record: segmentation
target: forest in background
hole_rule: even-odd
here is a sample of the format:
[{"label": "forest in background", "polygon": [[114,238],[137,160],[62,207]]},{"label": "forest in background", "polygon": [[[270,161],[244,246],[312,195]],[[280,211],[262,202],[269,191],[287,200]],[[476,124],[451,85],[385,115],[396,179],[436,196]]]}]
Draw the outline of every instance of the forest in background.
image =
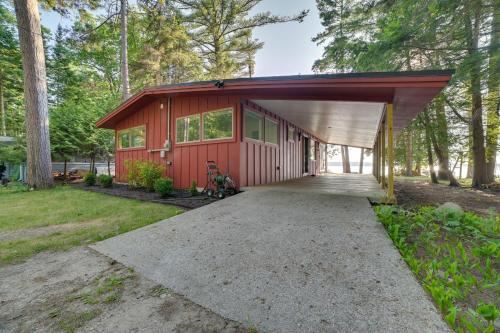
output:
[{"label": "forest in background", "polygon": [[[95,128],[94,123],[132,93],[146,86],[212,79],[252,76],[255,66],[255,53],[265,45],[252,37],[253,29],[265,25],[302,20],[308,13],[298,8],[296,16],[284,17],[267,12],[250,15],[251,11],[261,0],[140,0],[130,6],[126,0],[62,0],[27,1],[38,7],[74,17],[72,25],[52,32],[41,26],[41,34],[31,31],[26,38],[43,38],[46,81],[40,77],[39,93],[46,83],[47,108],[50,119],[50,155],[46,158],[29,154],[30,138],[43,139],[44,135],[26,129],[32,114],[36,115],[37,108],[25,105],[23,82],[27,74],[23,71],[20,35],[29,28],[20,25],[20,9],[15,17],[14,2],[19,9],[26,1],[0,0],[0,94],[1,120],[0,135],[16,137],[16,144],[0,149],[1,160],[16,163],[27,159],[40,163],[51,159],[64,161],[77,157],[95,160],[113,159],[114,139],[112,131]],[[312,39],[324,50],[323,57],[312,64],[312,70],[317,73],[364,71],[391,71],[453,68],[457,70],[451,83],[399,137],[396,146],[396,163],[408,175],[417,175],[428,166],[439,165],[438,174],[431,174],[433,182],[439,178],[449,180],[450,185],[459,185],[450,170],[456,162],[470,165],[467,172],[475,187],[493,182],[498,146],[499,119],[498,4],[493,0],[413,1],[409,0],[385,1],[316,0],[324,30]],[[26,6],[27,14],[33,7]]]}]

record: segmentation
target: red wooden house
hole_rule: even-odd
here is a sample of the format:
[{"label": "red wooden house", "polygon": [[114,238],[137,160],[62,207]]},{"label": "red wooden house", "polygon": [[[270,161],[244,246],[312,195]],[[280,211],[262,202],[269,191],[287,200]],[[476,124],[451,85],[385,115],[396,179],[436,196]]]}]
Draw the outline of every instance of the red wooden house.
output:
[{"label": "red wooden house", "polygon": [[[118,181],[126,182],[126,160],[151,160],[165,166],[165,175],[172,178],[176,188],[188,188],[194,179],[201,188],[206,184],[206,160],[214,160],[222,171],[227,170],[241,187],[271,183],[318,173],[324,169],[324,143],[341,144],[380,150],[380,140],[385,141],[393,126],[395,133],[403,129],[450,80],[452,71],[420,71],[411,72],[335,74],[274,77],[199,82],[146,88],[130,98],[98,122],[97,127],[114,129],[116,133],[116,176]],[[380,166],[380,154],[374,154],[374,161]]]}]

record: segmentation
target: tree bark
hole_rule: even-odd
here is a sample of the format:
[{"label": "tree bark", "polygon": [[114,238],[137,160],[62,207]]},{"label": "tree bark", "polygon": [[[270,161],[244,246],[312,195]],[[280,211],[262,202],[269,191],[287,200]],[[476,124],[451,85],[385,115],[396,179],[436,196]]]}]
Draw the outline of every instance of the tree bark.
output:
[{"label": "tree bark", "polygon": [[65,157],[64,162],[63,177],[64,180],[68,179],[67,178],[67,160]]},{"label": "tree bark", "polygon": [[425,131],[425,141],[428,161],[429,173],[431,178],[431,182],[437,185],[438,181],[436,174],[434,170],[434,164],[432,152],[431,139],[431,131],[429,118],[428,114],[428,110],[424,110],[424,112],[422,113],[424,121]]},{"label": "tree bark", "polygon": [[469,28],[468,39],[468,51],[471,63],[469,72],[470,76],[470,87],[472,99],[472,120],[471,118],[472,133],[473,165],[474,163],[472,182],[472,187],[478,187],[488,182],[486,171],[486,157],[484,145],[485,141],[483,125],[483,109],[481,91],[481,55],[478,50],[479,42],[481,13],[482,5],[480,0],[477,0],[471,3],[473,17],[470,17],[467,23]]},{"label": "tree bark", "polygon": [[463,153],[460,153],[460,157],[459,172],[459,179],[463,178],[462,177],[463,163]]},{"label": "tree bark", "polygon": [[15,0],[14,3],[17,20],[20,46],[22,58],[24,77],[24,87],[26,115],[27,173],[27,183],[35,188],[48,188],[53,186],[52,168],[50,150],[49,124],[45,60],[38,5],[37,0]]},{"label": "tree bark", "polygon": [[350,167],[349,154],[348,146],[342,145],[341,148],[342,154],[343,168],[343,172],[346,173],[351,173]]},{"label": "tree bark", "polygon": [[410,177],[414,174],[412,173],[413,159],[413,153],[412,136],[410,131],[406,131],[405,136],[406,149],[405,154],[406,152],[405,165],[405,175]]},{"label": "tree bark", "polygon": [[439,164],[438,175],[438,179],[445,180],[449,180],[449,165],[450,165],[449,158],[449,141],[447,120],[446,118],[444,102],[442,96],[439,96],[436,100],[435,105],[436,123],[437,127],[436,130],[431,132],[431,138]]},{"label": "tree bark", "polygon": [[453,175],[449,168],[449,161],[448,156],[445,156],[445,155],[441,149],[437,144],[437,140],[434,135],[431,131],[430,134],[431,141],[434,147],[434,150],[438,159],[439,163],[439,170],[443,173],[443,177],[441,179],[449,181],[449,185],[452,186],[460,186],[460,185]]},{"label": "tree bark", "polygon": [[1,72],[0,74],[0,108],[1,126],[1,130],[2,136],[7,136],[6,125],[6,114],[4,102],[3,84],[3,80]]},{"label": "tree bark", "polygon": [[359,174],[362,174],[363,173],[363,169],[364,155],[364,148],[361,148],[360,159],[359,170]]},{"label": "tree bark", "polygon": [[120,30],[121,42],[121,65],[122,87],[122,99],[125,100],[129,98],[130,94],[129,84],[128,61],[128,47],[127,34],[128,30],[127,15],[127,0],[121,0],[121,26]]},{"label": "tree bark", "polygon": [[486,104],[487,112],[486,143],[486,164],[487,182],[491,183],[495,181],[496,155],[498,151],[498,140],[500,128],[499,109],[499,88],[500,63],[499,59],[500,23],[499,19],[500,15],[500,7],[493,7],[493,20],[491,30],[489,51],[488,86],[488,92]]}]

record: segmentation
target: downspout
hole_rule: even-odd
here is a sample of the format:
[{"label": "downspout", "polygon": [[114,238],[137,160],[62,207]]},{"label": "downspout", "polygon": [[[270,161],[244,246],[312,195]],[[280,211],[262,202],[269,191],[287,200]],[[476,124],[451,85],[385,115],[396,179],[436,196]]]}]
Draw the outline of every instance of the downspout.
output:
[{"label": "downspout", "polygon": [[167,135],[165,144],[165,148],[169,150],[170,152],[171,146],[171,139],[170,135],[171,129],[170,130],[171,122],[170,118],[171,116],[171,97],[169,96],[167,100]]}]

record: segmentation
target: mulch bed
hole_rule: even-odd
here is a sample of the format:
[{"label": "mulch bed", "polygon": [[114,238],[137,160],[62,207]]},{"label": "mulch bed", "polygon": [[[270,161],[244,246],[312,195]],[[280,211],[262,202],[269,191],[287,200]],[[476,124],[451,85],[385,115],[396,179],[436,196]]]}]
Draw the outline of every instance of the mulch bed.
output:
[{"label": "mulch bed", "polygon": [[395,193],[398,204],[408,207],[415,207],[423,205],[438,205],[447,202],[453,202],[461,206],[464,210],[473,212],[482,216],[487,216],[491,213],[488,211],[492,208],[496,209],[496,213],[500,214],[500,192],[485,189],[483,190],[461,187],[452,187],[440,184],[431,184],[430,182],[410,181],[399,180],[395,182]]},{"label": "mulch bed", "polygon": [[209,197],[203,194],[196,196],[192,196],[187,190],[175,190],[172,197],[162,198],[156,193],[147,191],[142,189],[132,189],[123,184],[113,184],[113,188],[104,188],[100,186],[88,186],[83,183],[70,183],[73,187],[88,191],[96,192],[125,198],[158,203],[173,205],[189,209],[197,208],[211,203],[219,199]]}]

